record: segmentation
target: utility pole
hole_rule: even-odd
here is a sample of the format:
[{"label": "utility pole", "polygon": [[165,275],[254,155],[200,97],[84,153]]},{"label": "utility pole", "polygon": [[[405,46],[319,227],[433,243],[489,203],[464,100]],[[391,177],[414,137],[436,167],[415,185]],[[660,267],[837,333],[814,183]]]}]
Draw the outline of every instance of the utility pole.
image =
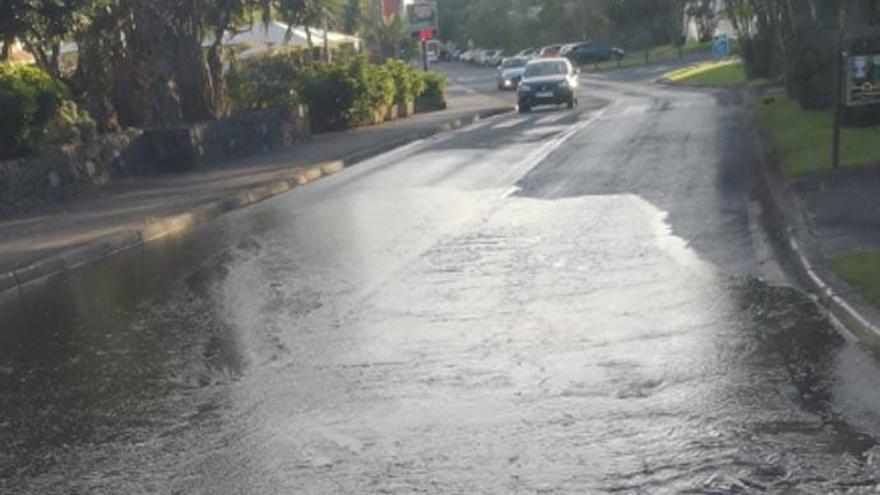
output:
[{"label": "utility pole", "polygon": [[421,44],[422,63],[424,71],[428,71],[429,69],[427,49],[427,39],[423,38],[422,37],[420,45]]},{"label": "utility pole", "polygon": [[844,82],[844,74],[845,68],[844,63],[847,58],[847,53],[845,53],[843,28],[841,30],[837,44],[835,57],[835,73],[833,123],[832,144],[832,167],[836,172],[840,167],[841,120],[842,114],[842,97]]}]

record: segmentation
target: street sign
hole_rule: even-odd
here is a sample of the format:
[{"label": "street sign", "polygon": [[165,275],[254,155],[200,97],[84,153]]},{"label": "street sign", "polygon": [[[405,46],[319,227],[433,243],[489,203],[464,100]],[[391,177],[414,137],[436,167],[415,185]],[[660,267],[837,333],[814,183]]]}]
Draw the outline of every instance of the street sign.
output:
[{"label": "street sign", "polygon": [[849,60],[847,75],[847,105],[854,106],[880,103],[880,53],[875,54],[863,55],[853,55]]},{"label": "street sign", "polygon": [[402,0],[381,0],[381,10],[383,19],[387,22],[392,20],[396,17],[401,13],[401,4]]},{"label": "street sign", "polygon": [[880,104],[880,30],[873,29],[852,33],[846,47],[846,55],[844,56],[845,98],[846,105],[851,107],[876,104]]},{"label": "street sign", "polygon": [[438,12],[436,0],[419,0],[415,3],[407,5],[407,10],[411,33],[413,37],[421,39],[422,34],[430,34],[430,37],[435,37],[437,33],[438,23]]}]

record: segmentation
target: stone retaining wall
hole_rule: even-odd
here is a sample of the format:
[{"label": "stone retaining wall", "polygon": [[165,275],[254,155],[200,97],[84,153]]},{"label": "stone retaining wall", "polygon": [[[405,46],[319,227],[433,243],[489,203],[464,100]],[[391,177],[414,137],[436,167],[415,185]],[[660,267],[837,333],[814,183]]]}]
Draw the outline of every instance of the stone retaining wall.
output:
[{"label": "stone retaining wall", "polygon": [[222,120],[200,123],[172,129],[132,130],[98,137],[88,143],[50,146],[29,157],[0,162],[0,216],[22,214],[38,206],[62,202],[93,191],[97,187],[119,178],[187,170],[220,162],[225,159],[261,153],[284,148],[310,135],[308,112],[305,106],[288,109],[274,109],[243,114]]}]

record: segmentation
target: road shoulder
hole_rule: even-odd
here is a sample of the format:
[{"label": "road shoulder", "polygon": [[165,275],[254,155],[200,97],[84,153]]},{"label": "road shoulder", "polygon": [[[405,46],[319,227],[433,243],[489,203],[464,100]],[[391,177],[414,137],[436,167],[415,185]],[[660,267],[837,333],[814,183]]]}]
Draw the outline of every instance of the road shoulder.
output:
[{"label": "road shoulder", "polygon": [[[773,145],[769,132],[762,127],[753,110],[750,114],[752,119],[753,138],[759,148],[759,195],[771,235],[776,237],[798,279],[828,311],[833,318],[866,347],[880,357],[880,311],[834,273],[808,223],[808,213],[802,200],[783,173],[779,158],[773,150]],[[755,102],[757,91],[746,91],[746,101]]]}]

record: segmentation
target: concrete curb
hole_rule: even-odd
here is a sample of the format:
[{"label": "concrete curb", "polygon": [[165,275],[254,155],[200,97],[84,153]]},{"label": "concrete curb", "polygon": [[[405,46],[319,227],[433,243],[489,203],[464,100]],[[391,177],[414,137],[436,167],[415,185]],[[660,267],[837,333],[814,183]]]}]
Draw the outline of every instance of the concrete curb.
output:
[{"label": "concrete curb", "polygon": [[[857,294],[845,294],[836,287],[848,287],[845,283],[837,278],[827,265],[809,231],[806,211],[782,171],[772,151],[769,136],[763,133],[756,117],[752,111],[754,123],[752,127],[760,158],[758,187],[767,220],[779,238],[780,244],[791,261],[797,277],[840,324],[867,348],[880,358],[880,329],[861,309],[871,306]],[[746,101],[754,100],[748,97]]]},{"label": "concrete curb", "polygon": [[513,111],[515,107],[493,107],[468,115],[441,122],[434,126],[420,131],[416,131],[397,139],[357,151],[342,158],[292,170],[286,176],[238,192],[232,195],[195,206],[184,212],[149,220],[140,228],[103,237],[79,247],[65,250],[60,253],[0,274],[0,296],[24,286],[127,250],[160,240],[164,238],[185,233],[208,221],[227,213],[268,199],[326,176],[332,175],[360,162],[421,139],[474,124],[484,119]]}]

